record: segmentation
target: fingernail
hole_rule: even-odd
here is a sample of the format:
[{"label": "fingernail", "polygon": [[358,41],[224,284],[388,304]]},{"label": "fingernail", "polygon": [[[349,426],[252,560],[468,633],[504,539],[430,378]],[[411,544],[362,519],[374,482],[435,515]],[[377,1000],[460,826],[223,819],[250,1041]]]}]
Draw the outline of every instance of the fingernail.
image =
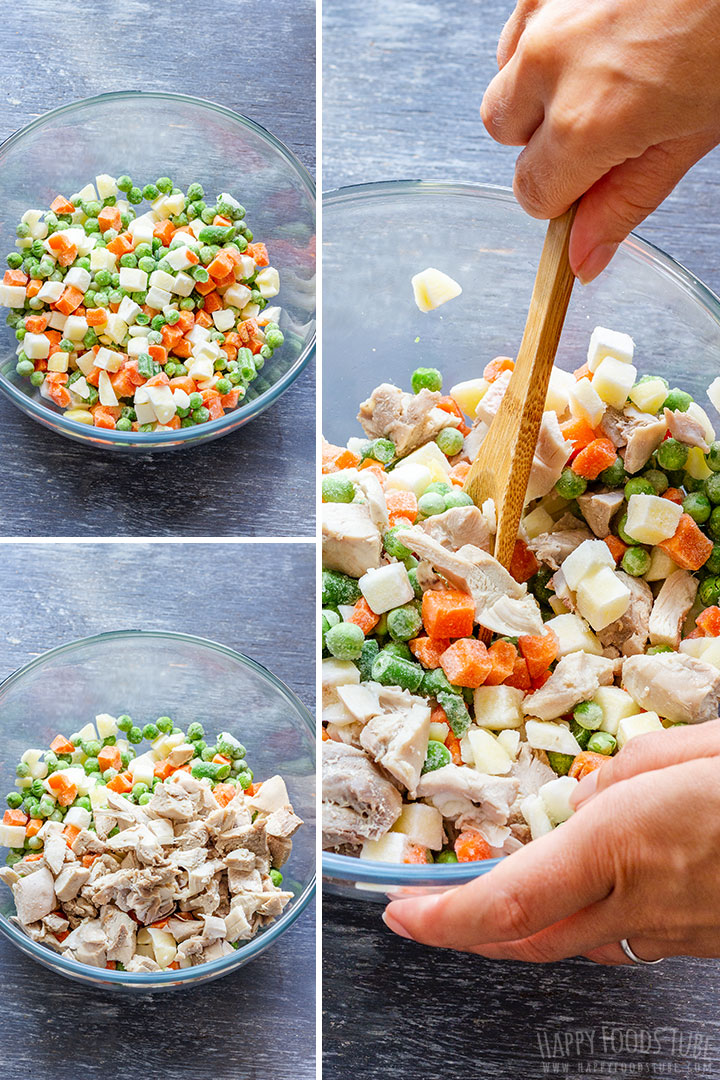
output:
[{"label": "fingernail", "polygon": [[395,934],[401,937],[412,940],[411,934],[392,916],[388,914],[388,910],[385,909],[382,914],[382,918],[387,927]]},{"label": "fingernail", "polygon": [[599,776],[597,769],[581,779],[570,797],[570,801],[576,810],[596,794]]},{"label": "fingernail", "polygon": [[581,284],[586,285],[596,278],[612,259],[619,245],[615,244],[600,244],[589,253],[576,271],[576,275]]}]

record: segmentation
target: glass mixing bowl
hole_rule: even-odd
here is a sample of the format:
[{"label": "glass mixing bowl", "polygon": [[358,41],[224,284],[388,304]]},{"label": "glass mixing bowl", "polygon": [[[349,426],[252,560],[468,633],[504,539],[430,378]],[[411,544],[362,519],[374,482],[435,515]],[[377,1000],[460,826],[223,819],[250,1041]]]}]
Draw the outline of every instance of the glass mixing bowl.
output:
[{"label": "glass mixing bowl", "polygon": [[139,433],[100,429],[69,420],[26,379],[16,374],[15,338],[11,328],[0,326],[0,390],[27,415],[52,430],[89,446],[122,451],[158,451],[198,445],[235,430],[273,404],[298,376],[313,355],[315,339],[315,186],[311,176],[288,148],[252,120],[219,105],[181,94],[123,91],[81,100],[46,113],[0,144],[3,199],[0,208],[0,253],[2,260],[14,247],[16,225],[27,208],[46,208],[58,193],[69,196],[101,173],[126,174],[143,184],[167,174],[184,190],[196,180],[213,196],[227,190],[247,208],[247,219],[257,239],[267,244],[272,264],[281,272],[281,326],[286,342],[265,365],[240,406],[219,419],[179,431]]},{"label": "glass mixing bowl", "polygon": [[31,940],[8,918],[15,912],[10,890],[0,883],[0,932],[30,957],[59,974],[102,989],[139,992],[187,988],[218,978],[246,964],[276,942],[302,912],[314,893],[315,851],[315,724],[308,711],[289,688],[255,661],[215,642],[179,633],[128,630],[102,634],[72,642],[41,655],[0,683],[0,786],[3,793],[14,789],[15,766],[28,747],[47,746],[58,732],[68,734],[103,711],[117,716],[127,712],[140,725],[168,714],[183,728],[196,719],[212,731],[230,730],[241,739],[256,777],[263,778],[278,773],[284,777],[295,810],[305,823],[294,838],[292,854],[284,871],[283,887],[295,895],[280,917],[230,956],[191,968],[141,974],[94,968],[66,958]]},{"label": "glass mixing bowl", "polygon": [[[507,189],[483,185],[416,181],[391,181],[344,188],[327,194],[323,201],[323,432],[328,441],[343,446],[351,435],[363,435],[356,418],[359,403],[381,382],[392,382],[409,391],[411,373],[419,366],[437,366],[443,373],[445,387],[481,375],[486,362],[498,355],[516,355],[521,339],[546,225],[527,216]],[[621,247],[607,270],[591,285],[574,289],[558,354],[558,365],[570,371],[585,362],[590,331],[598,324],[629,333],[635,340],[635,360],[640,374],[657,373],[694,395],[720,430],[720,419],[706,398],[706,387],[720,372],[720,300],[689,271],[649,243],[633,234]],[[476,864],[409,866],[377,863],[324,853],[323,870],[328,891],[377,900],[415,888],[438,888],[461,883],[491,868],[497,860]],[[462,295],[428,314],[419,311],[413,299],[410,277],[430,265],[446,272],[462,285]]]}]

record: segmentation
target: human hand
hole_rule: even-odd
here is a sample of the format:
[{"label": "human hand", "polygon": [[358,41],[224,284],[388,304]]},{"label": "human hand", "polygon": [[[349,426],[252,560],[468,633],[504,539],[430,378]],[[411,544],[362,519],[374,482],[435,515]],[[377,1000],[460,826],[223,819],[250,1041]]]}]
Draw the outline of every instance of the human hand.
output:
[{"label": "human hand", "polygon": [[391,902],[383,916],[390,930],[425,944],[477,953],[486,957],[544,962],[581,954],[606,965],[629,962],[617,942],[626,937],[637,954],[647,961],[671,955],[720,956],[720,720],[691,727],[680,727],[637,737],[592,775],[581,781],[575,793],[578,811],[561,826],[508,857],[478,879],[441,894]]},{"label": "human hand", "polygon": [[498,47],[499,74],[491,81],[482,102],[482,118],[490,134],[502,144],[525,146],[516,163],[514,186],[516,197],[530,215],[541,218],[556,217],[581,198],[571,236],[569,253],[572,270],[586,284],[606,267],[620,242],[667,197],[688,169],[720,141],[720,0],[524,0],[520,0],[504,29]]}]

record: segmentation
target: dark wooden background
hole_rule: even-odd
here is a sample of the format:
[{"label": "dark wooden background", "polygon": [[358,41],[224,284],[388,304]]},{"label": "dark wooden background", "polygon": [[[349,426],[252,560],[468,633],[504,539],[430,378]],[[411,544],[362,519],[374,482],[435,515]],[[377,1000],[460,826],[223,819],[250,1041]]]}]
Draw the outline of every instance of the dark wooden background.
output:
[{"label": "dark wooden background", "polygon": [[[312,172],[315,158],[315,17],[313,0],[216,0],[210,5],[181,0],[133,0],[56,4],[46,0],[3,4],[0,25],[0,140],[43,112],[76,99],[118,89],[171,90],[213,100],[250,116],[283,140]],[[311,535],[314,531],[315,385],[312,363],[274,406],[241,430],[198,449],[139,457],[89,450],[49,431],[23,415],[9,400],[0,397],[0,536],[218,536]]]},{"label": "dark wooden background", "polygon": [[[380,923],[381,906],[325,897],[323,915],[325,1080],[406,1080],[441,1080],[456,1077],[508,1080],[552,1074],[574,1078],[595,1075],[655,1077],[720,1076],[718,1017],[720,967],[713,961],[672,960],[654,969],[603,969],[579,959],[550,966],[523,966],[434,951],[396,938]],[[484,88],[496,69],[494,55],[498,35],[513,6],[508,0],[485,0],[469,5],[461,0],[324,0],[323,187],[404,177],[471,180],[511,185],[515,150],[496,145],[483,131],[478,110]],[[716,151],[690,172],[666,203],[638,231],[688,266],[715,291],[720,291],[720,154]]]},{"label": "dark wooden background", "polygon": [[[86,989],[43,968],[0,937],[0,980],[4,1014],[0,1023],[0,1080],[109,1080],[310,1080],[315,1077],[315,935],[313,903],[273,947],[239,971],[196,990],[133,997]],[[297,626],[313,627],[315,556],[313,543],[213,545],[211,556],[227,568],[229,574],[205,575],[201,592],[177,575],[177,566],[188,554],[177,544],[27,544],[0,544],[0,591],[4,598],[0,630],[0,679],[46,650],[67,641],[108,630],[130,628],[184,631],[238,648],[273,671],[292,688],[312,711],[315,691],[313,634],[298,635]],[[115,589],[107,589],[107,580],[122,583]],[[86,586],[80,591],[76,585],[81,574]]]}]

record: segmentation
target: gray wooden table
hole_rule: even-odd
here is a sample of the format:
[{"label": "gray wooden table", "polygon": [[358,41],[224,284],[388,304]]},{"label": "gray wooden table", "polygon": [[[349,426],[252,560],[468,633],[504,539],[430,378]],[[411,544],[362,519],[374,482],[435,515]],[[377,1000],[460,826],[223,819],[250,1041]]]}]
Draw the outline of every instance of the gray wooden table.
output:
[{"label": "gray wooden table", "polygon": [[[241,970],[200,989],[135,998],[89,990],[43,969],[0,937],[0,976],[5,1001],[12,1002],[0,1026],[0,1080],[26,1075],[37,1080],[143,1080],[161,1077],[165,1080],[310,1080],[315,1077],[315,951],[314,908],[312,904],[274,947]],[[232,563],[232,577],[206,577],[201,593],[181,584],[157,612],[153,597],[164,595],[168,580],[174,580],[182,550],[178,545],[140,544],[41,545],[29,543],[0,546],[0,590],[5,598],[0,636],[0,680],[41,652],[68,640],[108,630],[128,628],[178,630],[217,640],[242,651],[277,673],[312,711],[315,691],[313,637],[297,637],[297,625],[312,626],[315,561],[314,545],[238,545],[222,548],[222,558]],[[101,584],[109,578],[123,583],[116,591]],[[76,585],[80,570],[86,584],[81,594]],[[41,568],[51,562],[53,574],[41,576]]]},{"label": "gray wooden table", "polygon": [[[325,897],[323,915],[324,982],[323,986],[325,1080],[461,1077],[506,1080],[551,1074],[575,1078],[592,1075],[692,1077],[720,1075],[720,1034],[717,1028],[720,967],[717,963],[674,959],[655,969],[603,969],[579,959],[544,968],[500,963],[423,948],[396,938],[380,922],[380,906]],[[381,4],[358,4],[350,0],[324,0],[323,187],[403,177],[470,180],[511,185],[515,150],[495,145],[482,128],[478,112],[483,89],[496,70],[494,56],[498,34],[513,5],[507,0],[486,0],[469,6],[461,0],[390,0]],[[720,292],[720,155],[717,151],[700,163],[640,231]]]},{"label": "gray wooden table", "polygon": [[[4,4],[0,40],[0,140],[50,108],[100,92],[125,89],[177,91],[217,101],[255,119],[285,142],[312,172],[315,158],[315,18],[313,0],[241,0],[217,0],[209,6],[182,0],[159,4],[151,0],[129,0],[121,5],[104,0],[58,7],[49,0],[29,0],[23,4]],[[239,431],[199,449],[137,458],[88,450],[46,430],[23,415],[4,396],[0,401],[0,536],[153,536],[312,535],[314,528],[315,385],[312,363],[276,405]]]}]

